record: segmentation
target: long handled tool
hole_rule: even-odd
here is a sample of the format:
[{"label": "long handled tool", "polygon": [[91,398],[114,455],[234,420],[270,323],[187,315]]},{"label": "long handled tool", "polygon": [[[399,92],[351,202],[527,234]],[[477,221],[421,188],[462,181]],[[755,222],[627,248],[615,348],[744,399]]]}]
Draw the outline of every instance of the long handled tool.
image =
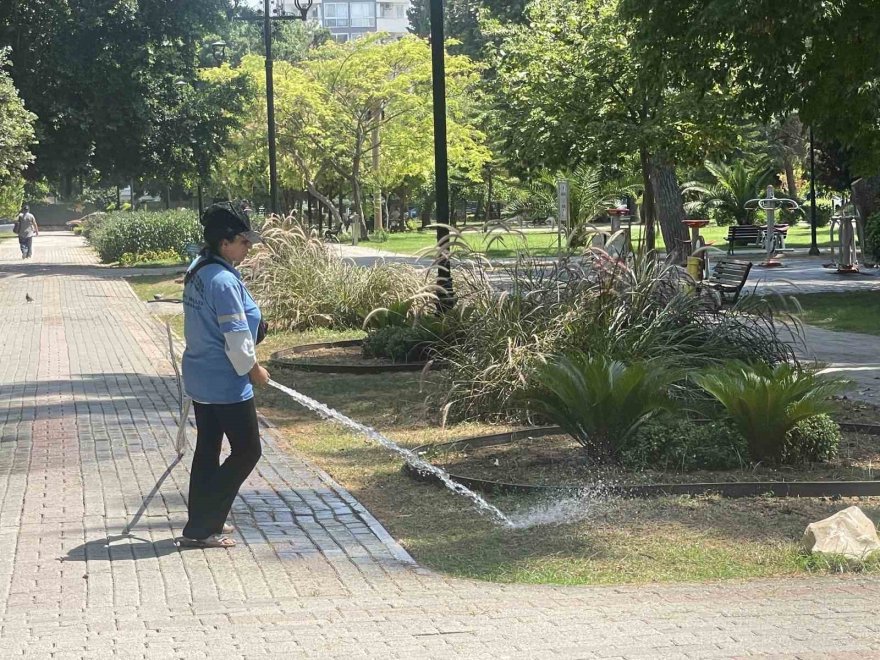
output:
[{"label": "long handled tool", "polygon": [[177,361],[177,357],[174,348],[173,335],[170,324],[166,322],[166,326],[171,362],[175,373],[178,392],[178,402],[179,422],[175,445],[177,456],[160,477],[151,491],[144,499],[139,509],[123,530],[123,534],[128,535],[140,519],[153,498],[159,491],[164,482],[174,469],[181,461],[185,453],[186,443],[186,430],[191,404],[191,399],[185,396],[183,390],[180,371]]}]

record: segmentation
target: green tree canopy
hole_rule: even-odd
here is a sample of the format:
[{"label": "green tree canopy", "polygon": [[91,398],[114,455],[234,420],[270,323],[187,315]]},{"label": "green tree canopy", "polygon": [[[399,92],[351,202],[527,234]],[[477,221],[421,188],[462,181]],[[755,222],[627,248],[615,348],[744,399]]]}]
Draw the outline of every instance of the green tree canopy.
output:
[{"label": "green tree canopy", "polygon": [[161,178],[169,170],[168,154],[176,148],[165,139],[180,137],[170,125],[182,111],[174,105],[182,100],[177,87],[178,80],[194,80],[198,54],[205,37],[215,31],[227,7],[227,0],[204,0],[170,3],[163,0],[12,0],[0,4],[0,45],[11,46],[12,75],[28,108],[38,116],[36,162],[29,176],[69,180],[74,176],[92,177],[96,172],[117,182],[131,178]]},{"label": "green tree canopy", "polygon": [[0,192],[0,215],[12,215],[20,204],[23,183],[22,172],[33,159],[30,149],[34,139],[33,125],[35,118],[25,107],[12,80],[6,70],[8,63],[7,52],[0,49],[0,137]]},{"label": "green tree canopy", "polygon": [[[675,174],[675,164],[699,162],[706,153],[714,153],[734,141],[736,125],[722,111],[723,105],[714,93],[698,97],[691,87],[673,80],[658,81],[644,68],[631,26],[619,16],[617,0],[534,0],[527,9],[528,25],[497,25],[500,40],[493,63],[498,73],[493,85],[500,131],[504,134],[511,167],[525,173],[535,168],[566,169],[585,163],[611,168],[624,166],[634,153],[640,156],[648,220],[655,204],[666,246],[676,246],[686,239],[683,204]],[[650,247],[652,236],[649,228],[648,243]]]},{"label": "green tree canopy", "polygon": [[702,92],[737,89],[737,103],[764,118],[793,111],[824,140],[833,141],[851,149],[854,163],[862,174],[873,174],[880,166],[880,24],[876,0],[827,0],[808,2],[784,2],[768,0],[620,0],[645,50],[645,64],[659,85],[670,78],[697,85]]},{"label": "green tree canopy", "polygon": [[[325,189],[327,181],[344,182],[351,188],[358,213],[363,211],[364,186],[373,184],[390,190],[404,181],[426,181],[433,172],[433,137],[431,87],[431,54],[428,44],[415,36],[391,41],[379,35],[343,44],[332,42],[312,51],[300,64],[275,63],[276,118],[278,126],[280,178],[289,189],[306,188],[331,209],[336,209]],[[474,63],[464,56],[450,56],[447,61],[449,120],[449,152],[451,168],[459,175],[479,182],[484,163],[490,158],[483,135],[468,122],[469,92],[479,77]],[[241,186],[253,172],[265,171],[265,105],[260,93],[246,111],[245,129],[237,135],[237,144],[223,159],[217,172],[224,180]],[[257,87],[264,89],[263,59],[252,56],[243,59],[242,66]],[[380,170],[371,169],[371,154],[376,138],[381,152]],[[208,73],[212,76],[226,75],[219,71]],[[246,153],[251,154],[245,161],[239,157]]]}]

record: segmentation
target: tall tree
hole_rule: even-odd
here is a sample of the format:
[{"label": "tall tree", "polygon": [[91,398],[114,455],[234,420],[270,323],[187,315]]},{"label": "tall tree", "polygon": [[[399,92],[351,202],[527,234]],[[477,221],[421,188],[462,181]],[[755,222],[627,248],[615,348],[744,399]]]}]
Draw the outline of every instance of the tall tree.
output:
[{"label": "tall tree", "polygon": [[[275,73],[276,113],[279,143],[279,174],[287,187],[306,188],[335,214],[336,209],[325,184],[345,181],[352,191],[356,210],[363,216],[364,199],[371,186],[389,190],[407,180],[412,186],[431,177],[433,164],[430,48],[423,40],[413,37],[390,41],[369,37],[345,44],[328,43],[312,52],[300,64],[278,63]],[[451,168],[477,182],[490,153],[483,145],[483,136],[467,120],[468,92],[479,77],[473,62],[462,56],[450,56],[447,63],[449,106],[449,151]],[[263,101],[252,103],[238,142],[255,147],[264,138],[265,108]],[[234,172],[258,170],[261,148],[251,152],[247,166],[238,159],[242,149],[235,147],[219,163],[220,176],[229,181],[238,179]],[[251,56],[241,62],[256,86],[263,85],[262,59]],[[382,151],[379,170],[371,167],[371,155],[374,145]]]},{"label": "tall tree", "polygon": [[710,93],[699,99],[689,86],[646,74],[629,24],[619,18],[617,0],[537,0],[528,6],[528,25],[498,27],[501,40],[493,63],[497,70],[494,95],[512,166],[524,172],[537,167],[564,169],[586,163],[621,168],[634,153],[638,155],[644,185],[648,248],[653,247],[653,211],[659,221],[666,247],[676,251],[688,237],[681,221],[686,218],[675,169],[678,162],[694,162],[732,140],[735,123],[723,120],[717,98]]},{"label": "tall tree", "polygon": [[134,177],[154,177],[163,171],[162,153],[167,147],[156,140],[166,134],[167,117],[174,114],[175,86],[178,79],[193,80],[201,40],[216,28],[227,6],[226,0],[204,0],[170,3],[164,0],[9,0],[0,5],[0,44],[12,46],[12,75],[27,105],[38,116],[36,162],[29,176],[57,178],[69,181],[75,176],[89,176],[96,170],[119,181]]},{"label": "tall tree", "polygon": [[620,0],[644,52],[648,71],[661,79],[685,80],[705,91],[738,89],[737,103],[764,118],[794,112],[824,140],[835,141],[852,150],[853,165],[860,174],[874,174],[880,167],[880,124],[876,121],[880,110],[880,23],[877,19],[878,3],[872,0],[824,0],[820,2],[785,2],[770,0]]},{"label": "tall tree", "polygon": [[[485,23],[492,20],[497,20],[503,23],[522,23],[525,19],[525,10],[528,0],[445,0],[444,28],[446,37],[461,43],[452,48],[453,52],[464,54],[475,59],[481,58],[482,52],[488,41],[488,37],[484,28]],[[413,0],[408,13],[410,21],[410,31],[419,36],[426,37],[430,35],[430,0]]]},{"label": "tall tree", "polygon": [[6,69],[8,63],[6,51],[0,49],[0,137],[0,202],[0,215],[10,215],[14,213],[21,202],[23,184],[22,173],[26,166],[32,161],[33,157],[30,151],[34,137],[33,123],[36,117],[26,109]]}]

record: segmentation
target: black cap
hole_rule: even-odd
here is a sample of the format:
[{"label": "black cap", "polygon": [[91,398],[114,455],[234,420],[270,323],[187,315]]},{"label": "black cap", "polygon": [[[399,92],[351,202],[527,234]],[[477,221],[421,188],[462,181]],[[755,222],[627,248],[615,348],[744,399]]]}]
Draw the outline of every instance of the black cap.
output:
[{"label": "black cap", "polygon": [[232,202],[220,202],[212,205],[206,209],[200,220],[203,226],[206,241],[212,236],[218,239],[233,239],[236,235],[243,234],[245,238],[253,243],[263,242],[261,235],[252,229],[249,217],[244,211],[239,204]]}]

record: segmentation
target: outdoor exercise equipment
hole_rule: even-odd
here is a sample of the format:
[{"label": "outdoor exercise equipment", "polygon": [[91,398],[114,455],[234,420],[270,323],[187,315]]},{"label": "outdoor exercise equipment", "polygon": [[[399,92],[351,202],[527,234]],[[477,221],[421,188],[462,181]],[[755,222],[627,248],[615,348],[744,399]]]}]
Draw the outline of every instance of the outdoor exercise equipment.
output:
[{"label": "outdoor exercise equipment", "polygon": [[763,267],[779,267],[784,264],[774,258],[780,247],[777,243],[781,237],[777,237],[775,215],[777,209],[799,210],[799,205],[795,200],[784,198],[776,198],[774,189],[771,185],[766,187],[766,197],[749,200],[745,205],[745,209],[763,209],[766,214],[766,226],[764,238],[764,242],[766,253],[766,260],[759,265]]},{"label": "outdoor exercise equipment", "polygon": [[838,222],[839,256],[835,265],[837,274],[847,274],[858,273],[860,269],[858,259],[855,225],[856,216],[851,214],[844,214],[842,207],[840,213],[834,219]]},{"label": "outdoor exercise equipment", "polygon": [[[607,208],[605,212],[609,217],[611,222],[611,236],[606,242],[606,249],[608,253],[619,258],[627,255],[630,249],[632,216],[627,208],[623,207]],[[626,221],[628,226],[624,229],[621,224]]]}]

